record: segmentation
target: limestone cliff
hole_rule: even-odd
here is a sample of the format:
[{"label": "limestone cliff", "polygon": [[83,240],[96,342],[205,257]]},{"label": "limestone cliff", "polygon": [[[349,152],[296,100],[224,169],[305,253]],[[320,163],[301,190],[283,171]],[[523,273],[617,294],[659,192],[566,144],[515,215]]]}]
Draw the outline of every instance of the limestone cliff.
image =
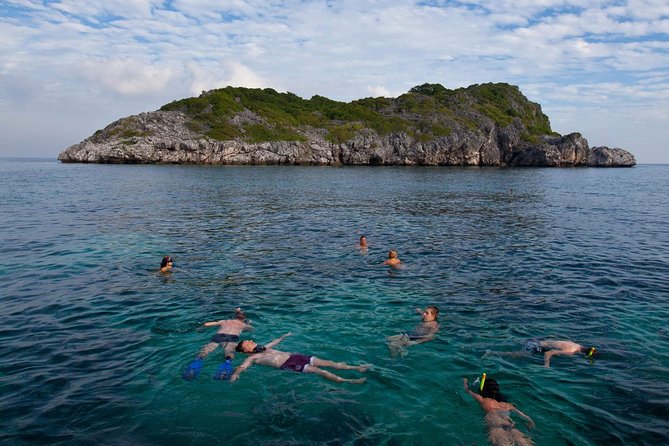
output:
[{"label": "limestone cliff", "polygon": [[158,110],[120,119],[85,140],[66,149],[57,158],[63,162],[106,163],[240,164],[503,166],[634,166],[634,156],[625,150],[602,147],[591,150],[586,140],[578,133],[561,136],[551,130],[549,121],[538,104],[528,101],[516,87],[506,84],[484,84],[451,91],[438,84],[424,84],[397,98],[369,98],[347,103],[334,101],[318,96],[305,100],[291,93],[279,93],[270,89],[227,88],[205,92],[201,96],[173,102]]}]

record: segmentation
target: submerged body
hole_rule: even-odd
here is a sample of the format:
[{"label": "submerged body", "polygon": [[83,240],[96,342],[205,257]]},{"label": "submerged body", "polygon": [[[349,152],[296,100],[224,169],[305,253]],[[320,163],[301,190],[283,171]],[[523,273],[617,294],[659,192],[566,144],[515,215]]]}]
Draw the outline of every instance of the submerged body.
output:
[{"label": "submerged body", "polygon": [[[525,434],[517,429],[515,424],[511,417],[511,412],[515,412],[526,420],[529,428],[534,428],[534,423],[531,418],[516,408],[514,404],[502,401],[495,381],[491,379],[484,385],[482,385],[481,395],[474,393],[469,389],[467,378],[463,378],[464,390],[476,400],[477,400],[486,413],[484,418],[488,431],[488,436],[490,443],[494,446],[530,446],[534,444]],[[496,388],[495,392],[489,392],[491,387]]]},{"label": "submerged body", "polygon": [[416,311],[421,314],[421,323],[412,330],[398,335],[389,336],[387,339],[388,346],[391,356],[405,356],[407,352],[407,347],[418,344],[430,341],[434,338],[440,327],[437,321],[439,310],[436,306],[430,306],[423,310],[417,308]]}]

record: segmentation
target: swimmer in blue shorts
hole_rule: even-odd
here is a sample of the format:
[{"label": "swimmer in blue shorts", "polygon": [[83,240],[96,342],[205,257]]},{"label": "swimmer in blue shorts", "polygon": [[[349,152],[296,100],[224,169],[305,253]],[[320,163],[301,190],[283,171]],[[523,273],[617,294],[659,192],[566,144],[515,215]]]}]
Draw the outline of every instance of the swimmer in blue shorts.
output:
[{"label": "swimmer in blue shorts", "polygon": [[438,307],[434,306],[429,306],[424,309],[416,309],[417,313],[421,314],[421,323],[412,330],[398,335],[394,335],[387,338],[388,346],[391,356],[395,357],[399,355],[403,357],[407,355],[407,347],[409,346],[427,342],[433,339],[438,331],[440,326],[437,320],[439,313]]},{"label": "swimmer in blue shorts", "polygon": [[573,355],[579,353],[590,359],[598,357],[600,352],[594,347],[587,347],[568,340],[556,340],[550,339],[540,340],[534,339],[527,342],[524,347],[524,351],[510,352],[495,352],[487,351],[485,356],[489,354],[493,354],[509,356],[524,356],[530,354],[544,354],[544,366],[548,368],[552,357],[559,355]]},{"label": "swimmer in blue shorts", "polygon": [[226,358],[230,358],[234,357],[235,346],[239,341],[239,336],[242,331],[250,330],[253,328],[250,324],[241,308],[236,308],[235,313],[235,318],[203,323],[205,327],[209,327],[218,326],[218,332],[211,338],[209,343],[204,346],[198,354],[195,360],[188,365],[183,375],[184,379],[191,380],[197,377],[203,365],[205,358],[212,352],[220,346],[224,349]]},{"label": "swimmer in blue shorts", "polygon": [[272,348],[292,333],[288,333],[280,337],[263,346],[259,345],[251,340],[246,340],[242,341],[237,345],[236,351],[245,353],[249,355],[241,365],[237,367],[232,375],[231,381],[235,381],[239,379],[239,375],[254,364],[264,365],[284,370],[288,370],[300,373],[312,373],[317,374],[330,381],[341,383],[361,384],[365,382],[366,378],[351,379],[343,378],[320,367],[328,367],[340,370],[355,370],[361,372],[365,372],[369,367],[369,365],[363,365],[355,366],[340,362],[335,362],[318,358],[315,356],[311,356],[280,351]]}]

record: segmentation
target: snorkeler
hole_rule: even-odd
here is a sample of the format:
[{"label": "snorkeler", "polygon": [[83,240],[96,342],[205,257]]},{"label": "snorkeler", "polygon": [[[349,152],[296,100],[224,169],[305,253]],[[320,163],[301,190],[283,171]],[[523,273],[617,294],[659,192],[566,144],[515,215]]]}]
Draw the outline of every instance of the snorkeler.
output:
[{"label": "snorkeler", "polygon": [[427,342],[433,339],[438,331],[440,326],[437,320],[439,313],[438,307],[434,306],[429,306],[423,310],[418,308],[415,311],[421,315],[421,323],[415,327],[412,331],[403,333],[398,335],[394,335],[387,338],[388,346],[391,356],[395,357],[399,355],[403,357],[406,356],[408,346]]},{"label": "snorkeler", "polygon": [[[220,346],[225,350],[226,360],[219,368],[227,369],[226,362],[228,366],[234,354],[235,347],[239,340],[239,336],[242,331],[249,330],[253,328],[250,323],[246,318],[246,314],[239,307],[235,309],[235,318],[203,323],[205,327],[219,326],[217,333],[211,339],[209,343],[204,346],[198,354],[195,360],[190,363],[186,368],[183,374],[184,379],[191,380],[197,377],[203,365],[205,358],[213,351]],[[216,376],[221,375],[217,371]]]},{"label": "snorkeler", "polygon": [[397,251],[393,249],[392,249],[388,251],[388,257],[383,263],[383,265],[385,265],[393,267],[398,267],[403,264],[397,256]]},{"label": "snorkeler", "polygon": [[341,383],[363,384],[367,378],[349,379],[343,378],[328,371],[322,369],[319,367],[328,367],[340,370],[356,370],[360,372],[365,372],[369,367],[369,365],[363,365],[355,366],[340,362],[335,362],[318,358],[318,357],[284,352],[272,348],[292,333],[288,333],[280,337],[263,346],[259,345],[251,340],[246,340],[242,341],[237,345],[236,350],[250,355],[240,366],[237,367],[231,377],[231,381],[236,381],[241,373],[254,364],[257,364],[300,373],[312,373],[317,374],[330,381]]},{"label": "snorkeler", "polygon": [[510,356],[525,356],[531,354],[544,354],[544,367],[550,367],[550,361],[553,356],[562,355],[572,355],[580,353],[591,359],[599,356],[599,351],[594,347],[586,347],[572,341],[564,340],[552,340],[531,340],[526,343],[523,351],[511,352],[488,352],[485,354],[494,354]]},{"label": "snorkeler", "polygon": [[529,341],[525,348],[529,353],[544,353],[544,366],[548,368],[552,357],[558,355],[573,355],[579,353],[583,354],[588,358],[597,357],[599,353],[595,347],[586,347],[571,341],[559,340],[544,340],[537,342]]},{"label": "snorkeler", "polygon": [[167,272],[171,270],[173,266],[173,259],[169,256],[164,256],[161,261],[160,270],[161,274]]},{"label": "snorkeler", "polygon": [[531,418],[516,408],[514,404],[507,402],[500,392],[499,387],[496,381],[487,377],[485,373],[482,374],[478,386],[479,395],[473,392],[469,389],[467,378],[463,378],[464,390],[476,400],[486,412],[485,419],[488,429],[488,435],[490,442],[493,446],[507,446],[518,445],[525,446],[533,444],[531,440],[515,427],[515,424],[511,418],[509,413],[514,412],[518,414],[527,421],[528,428],[534,428],[534,423]]}]

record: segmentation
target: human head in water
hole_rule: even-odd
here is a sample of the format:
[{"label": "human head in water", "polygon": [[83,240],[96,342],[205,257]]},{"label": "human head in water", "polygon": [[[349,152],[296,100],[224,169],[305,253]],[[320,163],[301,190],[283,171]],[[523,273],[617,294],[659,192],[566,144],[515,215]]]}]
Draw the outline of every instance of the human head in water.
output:
[{"label": "human head in water", "polygon": [[432,320],[436,320],[437,319],[439,314],[439,310],[437,306],[432,305],[427,307],[426,308],[423,312],[423,319],[427,317]]},{"label": "human head in water", "polygon": [[163,272],[167,271],[171,269],[173,265],[173,259],[169,256],[164,256],[161,261],[160,270]]},{"label": "human head in water", "polygon": [[235,351],[249,354],[256,353],[260,353],[266,350],[266,346],[259,345],[252,340],[243,340],[238,343],[235,349]]},{"label": "human head in water", "polygon": [[243,322],[246,321],[246,313],[239,307],[238,306],[235,310],[235,318]]},{"label": "human head in water", "polygon": [[480,395],[485,398],[490,398],[500,402],[506,401],[504,397],[501,393],[499,387],[497,383],[494,379],[486,377],[485,374],[481,378],[482,384],[479,390]]},{"label": "human head in water", "polygon": [[582,353],[588,358],[594,358],[599,356],[599,351],[593,346],[589,347],[581,347],[581,353]]},{"label": "human head in water", "polygon": [[360,248],[361,247],[367,247],[367,240],[365,235],[361,235],[359,241]]}]

